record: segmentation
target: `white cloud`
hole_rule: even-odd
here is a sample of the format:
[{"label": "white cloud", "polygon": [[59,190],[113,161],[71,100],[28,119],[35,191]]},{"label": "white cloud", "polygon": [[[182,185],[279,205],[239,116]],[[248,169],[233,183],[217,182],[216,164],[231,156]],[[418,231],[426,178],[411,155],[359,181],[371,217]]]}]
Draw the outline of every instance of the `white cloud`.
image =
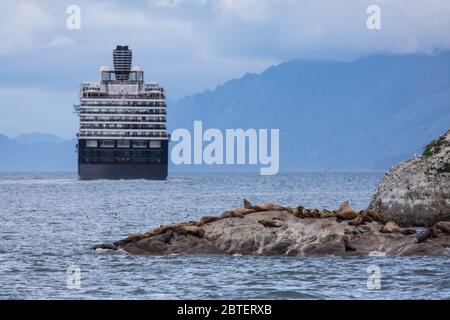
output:
[{"label": "white cloud", "polygon": [[157,7],[162,7],[173,8],[177,7],[183,3],[183,0],[149,0],[150,4]]},{"label": "white cloud", "polygon": [[60,47],[67,46],[73,46],[76,44],[74,40],[69,37],[65,36],[56,36],[53,38],[48,42],[43,45],[44,48]]},{"label": "white cloud", "polygon": [[276,4],[283,6],[284,0],[268,0],[264,1],[258,0],[246,0],[242,1],[230,0],[218,0],[214,2],[214,7],[216,11],[223,15],[230,15],[238,18],[246,22],[259,22],[266,21],[270,16],[270,9]]},{"label": "white cloud", "polygon": [[148,0],[149,4],[152,6],[163,8],[176,8],[180,7],[184,5],[188,5],[193,4],[198,6],[202,6],[208,3],[209,0]]},{"label": "white cloud", "polygon": [[52,17],[44,10],[40,7],[33,3],[27,2],[12,2],[10,3],[2,2],[2,10],[0,10],[0,43],[2,44],[0,47],[0,55],[9,54],[13,54],[20,51],[32,48],[39,40],[44,32],[48,32],[52,27],[54,22]]}]

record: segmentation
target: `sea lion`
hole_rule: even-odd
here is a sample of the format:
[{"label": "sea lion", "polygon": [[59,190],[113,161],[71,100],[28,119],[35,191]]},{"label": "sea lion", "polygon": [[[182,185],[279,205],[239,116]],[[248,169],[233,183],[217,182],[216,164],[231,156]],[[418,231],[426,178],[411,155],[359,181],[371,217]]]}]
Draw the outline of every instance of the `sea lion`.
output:
[{"label": "sea lion", "polygon": [[359,212],[359,216],[361,216],[361,217],[363,221],[363,222],[367,222],[369,223],[374,221],[370,214],[371,213],[369,213],[364,210],[363,210]]},{"label": "sea lion", "polygon": [[427,228],[426,230],[421,232],[417,234],[417,238],[416,243],[421,243],[426,241],[429,239],[438,237],[436,230],[433,228]]},{"label": "sea lion", "polygon": [[275,221],[269,220],[258,220],[257,222],[261,224],[266,228],[277,228],[281,227],[281,224]]},{"label": "sea lion", "polygon": [[159,241],[163,243],[170,244],[170,242],[174,235],[174,233],[172,229],[170,229],[166,231],[159,240]]},{"label": "sea lion", "polygon": [[404,235],[408,235],[415,234],[416,232],[416,230],[411,228],[400,228],[400,233]]},{"label": "sea lion", "polygon": [[255,212],[268,211],[278,211],[285,210],[286,208],[286,207],[276,204],[270,203],[266,203],[268,204],[250,206],[252,207],[250,208],[255,210]]},{"label": "sea lion", "polygon": [[303,212],[304,219],[305,218],[320,218],[321,216],[321,215],[318,209],[314,209],[310,210],[311,209],[305,209]]},{"label": "sea lion", "polygon": [[211,223],[216,221],[221,220],[221,218],[217,216],[205,216],[200,219],[200,223],[205,224]]},{"label": "sea lion", "polygon": [[450,234],[450,222],[444,221],[439,221],[435,226],[443,232],[447,234]]},{"label": "sea lion", "polygon": [[305,210],[303,206],[298,206],[294,211],[294,215],[299,218],[304,218],[304,213],[303,215],[304,210]]},{"label": "sea lion", "polygon": [[337,214],[337,221],[348,220],[352,220],[357,218],[358,217],[358,213],[353,210],[349,205],[348,201],[343,201],[345,202],[342,202],[338,209]]},{"label": "sea lion", "polygon": [[334,212],[324,209],[324,210],[320,212],[320,218],[335,218],[337,214]]},{"label": "sea lion", "polygon": [[396,223],[392,222],[387,222],[387,223],[381,226],[379,230],[382,233],[392,233],[399,232],[400,228]]},{"label": "sea lion", "polygon": [[387,223],[381,226],[379,230],[382,233],[400,233],[404,235],[410,235],[415,233],[417,232],[413,229],[409,228],[403,228],[399,227],[396,223],[392,222],[387,222]]},{"label": "sea lion", "polygon": [[205,230],[203,228],[196,226],[183,226],[176,230],[176,232],[183,234],[189,234],[199,238],[203,238],[205,234]]},{"label": "sea lion", "polygon": [[382,224],[386,223],[385,219],[381,213],[377,212],[373,211],[375,210],[367,209],[369,210],[363,210],[362,214],[363,213],[366,219],[367,222],[370,222],[368,221],[367,221],[369,218],[372,219],[372,220]]},{"label": "sea lion", "polygon": [[355,219],[349,221],[348,224],[348,225],[355,226],[365,225],[365,218],[363,214],[359,214]]},{"label": "sea lion", "polygon": [[256,210],[255,209],[247,208],[238,208],[232,211],[236,212],[234,213],[245,215],[256,212]]},{"label": "sea lion", "polygon": [[252,208],[252,204],[247,200],[244,198],[243,202],[245,210],[246,209],[250,209]]},{"label": "sea lion", "polygon": [[142,233],[138,234],[133,234],[124,239],[115,242],[112,244],[118,247],[123,246],[127,244],[132,242],[136,242],[143,239],[147,238],[146,234]]},{"label": "sea lion", "polygon": [[235,218],[236,214],[234,211],[227,210],[229,211],[226,211],[219,216],[222,219],[231,218]]}]

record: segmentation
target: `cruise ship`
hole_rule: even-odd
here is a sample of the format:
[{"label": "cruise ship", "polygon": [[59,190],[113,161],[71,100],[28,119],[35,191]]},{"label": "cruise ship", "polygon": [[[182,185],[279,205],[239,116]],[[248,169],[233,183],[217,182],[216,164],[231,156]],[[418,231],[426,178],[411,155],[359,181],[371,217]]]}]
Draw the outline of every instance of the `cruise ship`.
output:
[{"label": "cruise ship", "polygon": [[145,83],[143,69],[138,66],[132,67],[132,51],[126,46],[118,46],[113,51],[113,68],[102,66],[100,70],[100,82],[82,82],[79,91],[79,104],[75,105],[75,110],[79,117],[80,128],[77,134],[78,168],[79,178],[84,180],[97,179],[140,179],[163,180],[167,178],[168,166],[168,147],[169,137],[166,126],[166,109],[165,90],[158,83]]}]

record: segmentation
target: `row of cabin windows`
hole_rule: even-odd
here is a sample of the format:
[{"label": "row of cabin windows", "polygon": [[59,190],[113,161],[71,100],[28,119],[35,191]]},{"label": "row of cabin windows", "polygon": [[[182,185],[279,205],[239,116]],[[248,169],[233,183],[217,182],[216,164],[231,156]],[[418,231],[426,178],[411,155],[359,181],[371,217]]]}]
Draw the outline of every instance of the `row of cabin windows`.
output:
[{"label": "row of cabin windows", "polygon": [[136,121],[137,122],[143,121],[152,122],[159,122],[166,121],[165,117],[157,117],[153,116],[151,117],[140,116],[136,117],[130,116],[81,116],[81,121],[117,121],[132,122]]},{"label": "row of cabin windows", "polygon": [[[138,140],[133,141],[127,140],[117,140],[117,148],[152,148],[157,149],[161,148],[161,141],[155,140],[154,141]],[[116,140],[86,140],[86,148],[112,148],[116,147]]]},{"label": "row of cabin windows", "polygon": [[160,106],[158,107],[163,107],[166,105],[165,101],[134,101],[131,100],[127,101],[84,101],[82,102],[82,106],[146,106],[150,107],[154,106],[155,107]]},{"label": "row of cabin windows", "polygon": [[164,152],[161,150],[144,150],[122,149],[84,149],[81,155],[83,157],[89,157],[112,158],[125,158],[130,159],[141,158],[150,159],[161,158],[165,158]]},{"label": "row of cabin windows", "polygon": [[80,159],[81,163],[129,163],[154,164],[158,164],[163,163],[163,160],[159,158],[154,159],[154,158],[150,159],[140,158],[109,158],[89,157],[85,157]]}]

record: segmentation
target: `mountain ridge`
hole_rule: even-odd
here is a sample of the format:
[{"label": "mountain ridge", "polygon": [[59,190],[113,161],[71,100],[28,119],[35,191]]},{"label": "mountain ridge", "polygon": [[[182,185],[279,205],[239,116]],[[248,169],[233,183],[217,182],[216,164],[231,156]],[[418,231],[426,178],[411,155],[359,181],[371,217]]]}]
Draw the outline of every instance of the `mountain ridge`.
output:
[{"label": "mountain ridge", "polygon": [[361,58],[351,62],[294,60],[271,67],[259,74],[247,74],[241,78],[231,80],[213,90],[183,98],[169,109],[169,123],[172,128],[183,127],[191,128],[193,120],[202,120],[205,127],[224,128],[280,128],[280,164],[283,171],[318,171],[327,169],[339,171],[358,171],[385,170],[395,163],[419,152],[427,142],[446,131],[450,125],[450,87],[449,83],[450,69],[450,52],[442,52],[435,55],[374,55]]}]

